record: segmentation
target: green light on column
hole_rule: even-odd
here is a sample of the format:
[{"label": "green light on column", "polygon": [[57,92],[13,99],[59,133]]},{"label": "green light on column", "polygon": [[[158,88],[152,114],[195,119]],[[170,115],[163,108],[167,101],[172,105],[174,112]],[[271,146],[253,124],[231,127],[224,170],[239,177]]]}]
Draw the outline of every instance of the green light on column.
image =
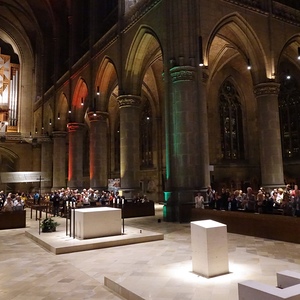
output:
[{"label": "green light on column", "polygon": [[163,213],[163,217],[166,218],[167,216],[167,209],[168,201],[170,200],[171,196],[171,192],[164,192],[164,202]]}]

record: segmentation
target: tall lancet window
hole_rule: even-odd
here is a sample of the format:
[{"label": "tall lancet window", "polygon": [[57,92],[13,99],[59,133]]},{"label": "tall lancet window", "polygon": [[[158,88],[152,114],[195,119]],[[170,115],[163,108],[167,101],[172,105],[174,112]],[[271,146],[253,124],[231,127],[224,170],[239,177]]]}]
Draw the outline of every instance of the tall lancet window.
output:
[{"label": "tall lancet window", "polygon": [[149,101],[147,100],[144,105],[142,111],[141,115],[140,130],[140,149],[141,167],[144,168],[149,168],[153,166],[153,159],[152,138],[152,130],[153,120],[151,107]]},{"label": "tall lancet window", "polygon": [[10,55],[1,54],[1,47],[0,49],[0,113],[1,131],[3,128],[2,124],[8,125],[11,131],[16,131],[17,121],[18,94],[19,74],[19,64],[12,63]]},{"label": "tall lancet window", "polygon": [[289,79],[286,78],[281,81],[280,92],[278,97],[281,133],[282,150],[284,158],[300,158],[300,150],[299,152],[300,144],[300,91],[296,81],[293,76]]},{"label": "tall lancet window", "polygon": [[234,85],[227,79],[222,85],[219,91],[219,107],[220,117],[221,139],[222,158],[226,160],[238,160],[244,158],[244,150],[242,112],[240,100],[240,97]]}]

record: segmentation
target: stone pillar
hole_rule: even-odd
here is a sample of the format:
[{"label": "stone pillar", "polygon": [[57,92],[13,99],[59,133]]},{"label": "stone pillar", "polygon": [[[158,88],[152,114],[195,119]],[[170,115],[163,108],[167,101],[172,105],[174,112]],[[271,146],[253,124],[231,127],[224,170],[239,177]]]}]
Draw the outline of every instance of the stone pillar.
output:
[{"label": "stone pillar", "polygon": [[41,148],[41,173],[42,171],[40,186],[41,193],[43,194],[51,191],[52,181],[52,168],[53,154],[52,143],[50,139],[42,141]]},{"label": "stone pillar", "polygon": [[41,149],[40,144],[37,143],[37,139],[35,138],[34,137],[32,144],[32,170],[35,171],[39,172],[41,169]]},{"label": "stone pillar", "polygon": [[84,124],[80,123],[68,123],[69,143],[69,156],[68,179],[68,187],[73,188],[79,188],[79,189],[83,187],[83,136]]},{"label": "stone pillar", "polygon": [[139,179],[138,175],[140,167],[139,138],[140,107],[141,101],[140,96],[128,95],[122,95],[118,97],[120,113],[120,158],[121,190],[125,196],[130,198],[135,191],[139,190]]},{"label": "stone pillar", "polygon": [[211,185],[211,182],[209,166],[210,163],[209,158],[209,149],[208,126],[208,121],[207,100],[207,96],[206,87],[208,75],[204,72],[202,68],[199,68],[199,74],[200,80],[199,89],[199,105],[200,125],[199,129],[200,131],[200,140],[199,151],[201,152],[200,159],[200,165],[201,179],[199,188],[202,192],[206,192],[208,185]]},{"label": "stone pillar", "polygon": [[196,80],[197,77],[196,68],[191,66],[178,66],[170,69],[170,73],[172,81],[171,88],[171,101],[169,114],[170,122],[170,153],[171,201],[167,200],[167,211],[169,206],[170,213],[167,212],[166,220],[175,221],[189,221],[188,213],[190,209],[188,203],[194,202],[194,196],[196,191],[205,189],[209,183],[208,152],[207,119],[207,114],[205,98],[201,99]]},{"label": "stone pillar", "polygon": [[108,114],[105,112],[89,112],[88,115],[90,123],[90,187],[97,190],[107,190],[108,182],[108,172],[107,163],[108,159],[107,154],[107,120]]},{"label": "stone pillar", "polygon": [[56,190],[58,189],[65,188],[66,186],[66,134],[68,134],[64,131],[54,131],[53,134],[53,183],[52,190]]},{"label": "stone pillar", "polygon": [[278,106],[278,97],[280,85],[276,83],[271,82],[256,85],[254,91],[258,104],[258,112],[260,147],[261,176],[262,186],[271,189],[275,187],[279,187],[284,186],[283,164],[282,157],[282,152],[280,130],[280,126]]}]

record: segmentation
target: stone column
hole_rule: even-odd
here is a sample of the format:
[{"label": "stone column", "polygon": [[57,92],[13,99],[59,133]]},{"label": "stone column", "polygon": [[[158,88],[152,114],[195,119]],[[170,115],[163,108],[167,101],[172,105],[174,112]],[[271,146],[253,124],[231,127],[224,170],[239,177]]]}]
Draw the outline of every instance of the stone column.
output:
[{"label": "stone column", "polygon": [[64,131],[54,131],[53,134],[53,183],[52,190],[56,190],[58,189],[65,188],[66,186],[66,137],[67,133]]},{"label": "stone column", "polygon": [[108,172],[107,163],[108,159],[107,154],[107,120],[108,114],[105,112],[89,112],[88,115],[90,123],[90,187],[97,190],[107,190],[108,182]]},{"label": "stone column", "polygon": [[137,190],[139,190],[139,179],[138,175],[140,167],[139,138],[140,107],[141,101],[140,96],[128,95],[122,95],[118,97],[120,113],[120,159],[121,189],[125,197],[132,197],[132,194]]},{"label": "stone column", "polygon": [[201,99],[196,80],[197,77],[196,68],[191,66],[177,66],[170,69],[170,73],[172,81],[171,86],[171,101],[169,114],[170,122],[170,151],[171,201],[167,205],[170,209],[169,216],[167,215],[167,219],[174,221],[185,221],[189,219],[188,213],[189,209],[188,204],[194,201],[194,195],[196,191],[207,187],[209,175],[208,164],[208,148],[207,125],[207,115],[205,98]]},{"label": "stone column", "polygon": [[282,152],[280,132],[280,127],[278,103],[278,97],[280,85],[279,84],[270,82],[271,83],[262,83],[255,86],[254,91],[258,104],[258,112],[260,147],[261,176],[262,186],[271,189],[275,187],[279,187],[284,186],[283,164],[282,157]]},{"label": "stone column", "polygon": [[209,156],[209,149],[208,126],[208,121],[207,100],[207,96],[206,87],[208,76],[203,70],[202,68],[199,68],[199,72],[200,82],[198,89],[199,89],[199,104],[200,126],[199,128],[200,132],[200,140],[199,151],[201,152],[200,159],[200,167],[201,177],[199,189],[206,192],[208,185],[211,185],[209,165],[210,165]]},{"label": "stone column", "polygon": [[79,189],[83,187],[83,136],[84,124],[80,123],[68,123],[69,143],[69,156],[68,179],[68,187],[73,188],[79,188]]},{"label": "stone column", "polygon": [[32,142],[32,170],[37,172],[41,170],[41,148],[40,144],[37,143],[37,139],[35,137]]},{"label": "stone column", "polygon": [[50,139],[46,139],[48,140],[43,140],[41,146],[41,172],[42,172],[40,185],[41,183],[41,193],[44,194],[45,192],[49,192],[51,191],[52,181],[52,168],[53,154],[52,147],[53,147],[52,143]]}]

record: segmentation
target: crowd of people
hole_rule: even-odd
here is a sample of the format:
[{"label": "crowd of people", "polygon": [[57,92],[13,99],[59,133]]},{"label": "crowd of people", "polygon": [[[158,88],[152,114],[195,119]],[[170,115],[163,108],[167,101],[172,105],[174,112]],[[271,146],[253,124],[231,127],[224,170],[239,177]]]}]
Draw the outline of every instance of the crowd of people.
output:
[{"label": "crowd of people", "polygon": [[18,193],[16,194],[8,193],[7,196],[5,195],[4,191],[0,191],[0,210],[6,212],[22,210],[24,209],[25,201],[24,202],[25,198],[26,198],[24,193]]},{"label": "crowd of people", "polygon": [[[125,197],[120,195],[118,191],[99,191],[91,188],[80,191],[77,189],[64,188],[42,195],[38,192],[25,194],[18,192],[14,194],[9,192],[6,196],[2,190],[0,193],[0,211],[10,211],[22,209],[31,204],[51,203],[52,213],[55,216],[61,215],[60,212],[65,210],[65,206],[79,207],[77,208],[88,206],[111,206],[124,204],[126,201]],[[131,199],[134,203],[140,202],[141,203],[148,202],[146,195],[141,196],[138,194]]]},{"label": "crowd of people", "polygon": [[232,192],[226,188],[222,188],[220,192],[215,191],[211,186],[208,187],[204,196],[198,193],[195,198],[195,208],[208,208],[218,210],[244,211],[248,212],[272,214],[276,213],[291,216],[300,217],[300,191],[297,185],[292,186],[288,184],[283,188],[276,188],[269,192],[262,188],[259,189],[257,193],[254,193],[251,187],[247,188],[246,193],[241,190],[236,190]]}]

